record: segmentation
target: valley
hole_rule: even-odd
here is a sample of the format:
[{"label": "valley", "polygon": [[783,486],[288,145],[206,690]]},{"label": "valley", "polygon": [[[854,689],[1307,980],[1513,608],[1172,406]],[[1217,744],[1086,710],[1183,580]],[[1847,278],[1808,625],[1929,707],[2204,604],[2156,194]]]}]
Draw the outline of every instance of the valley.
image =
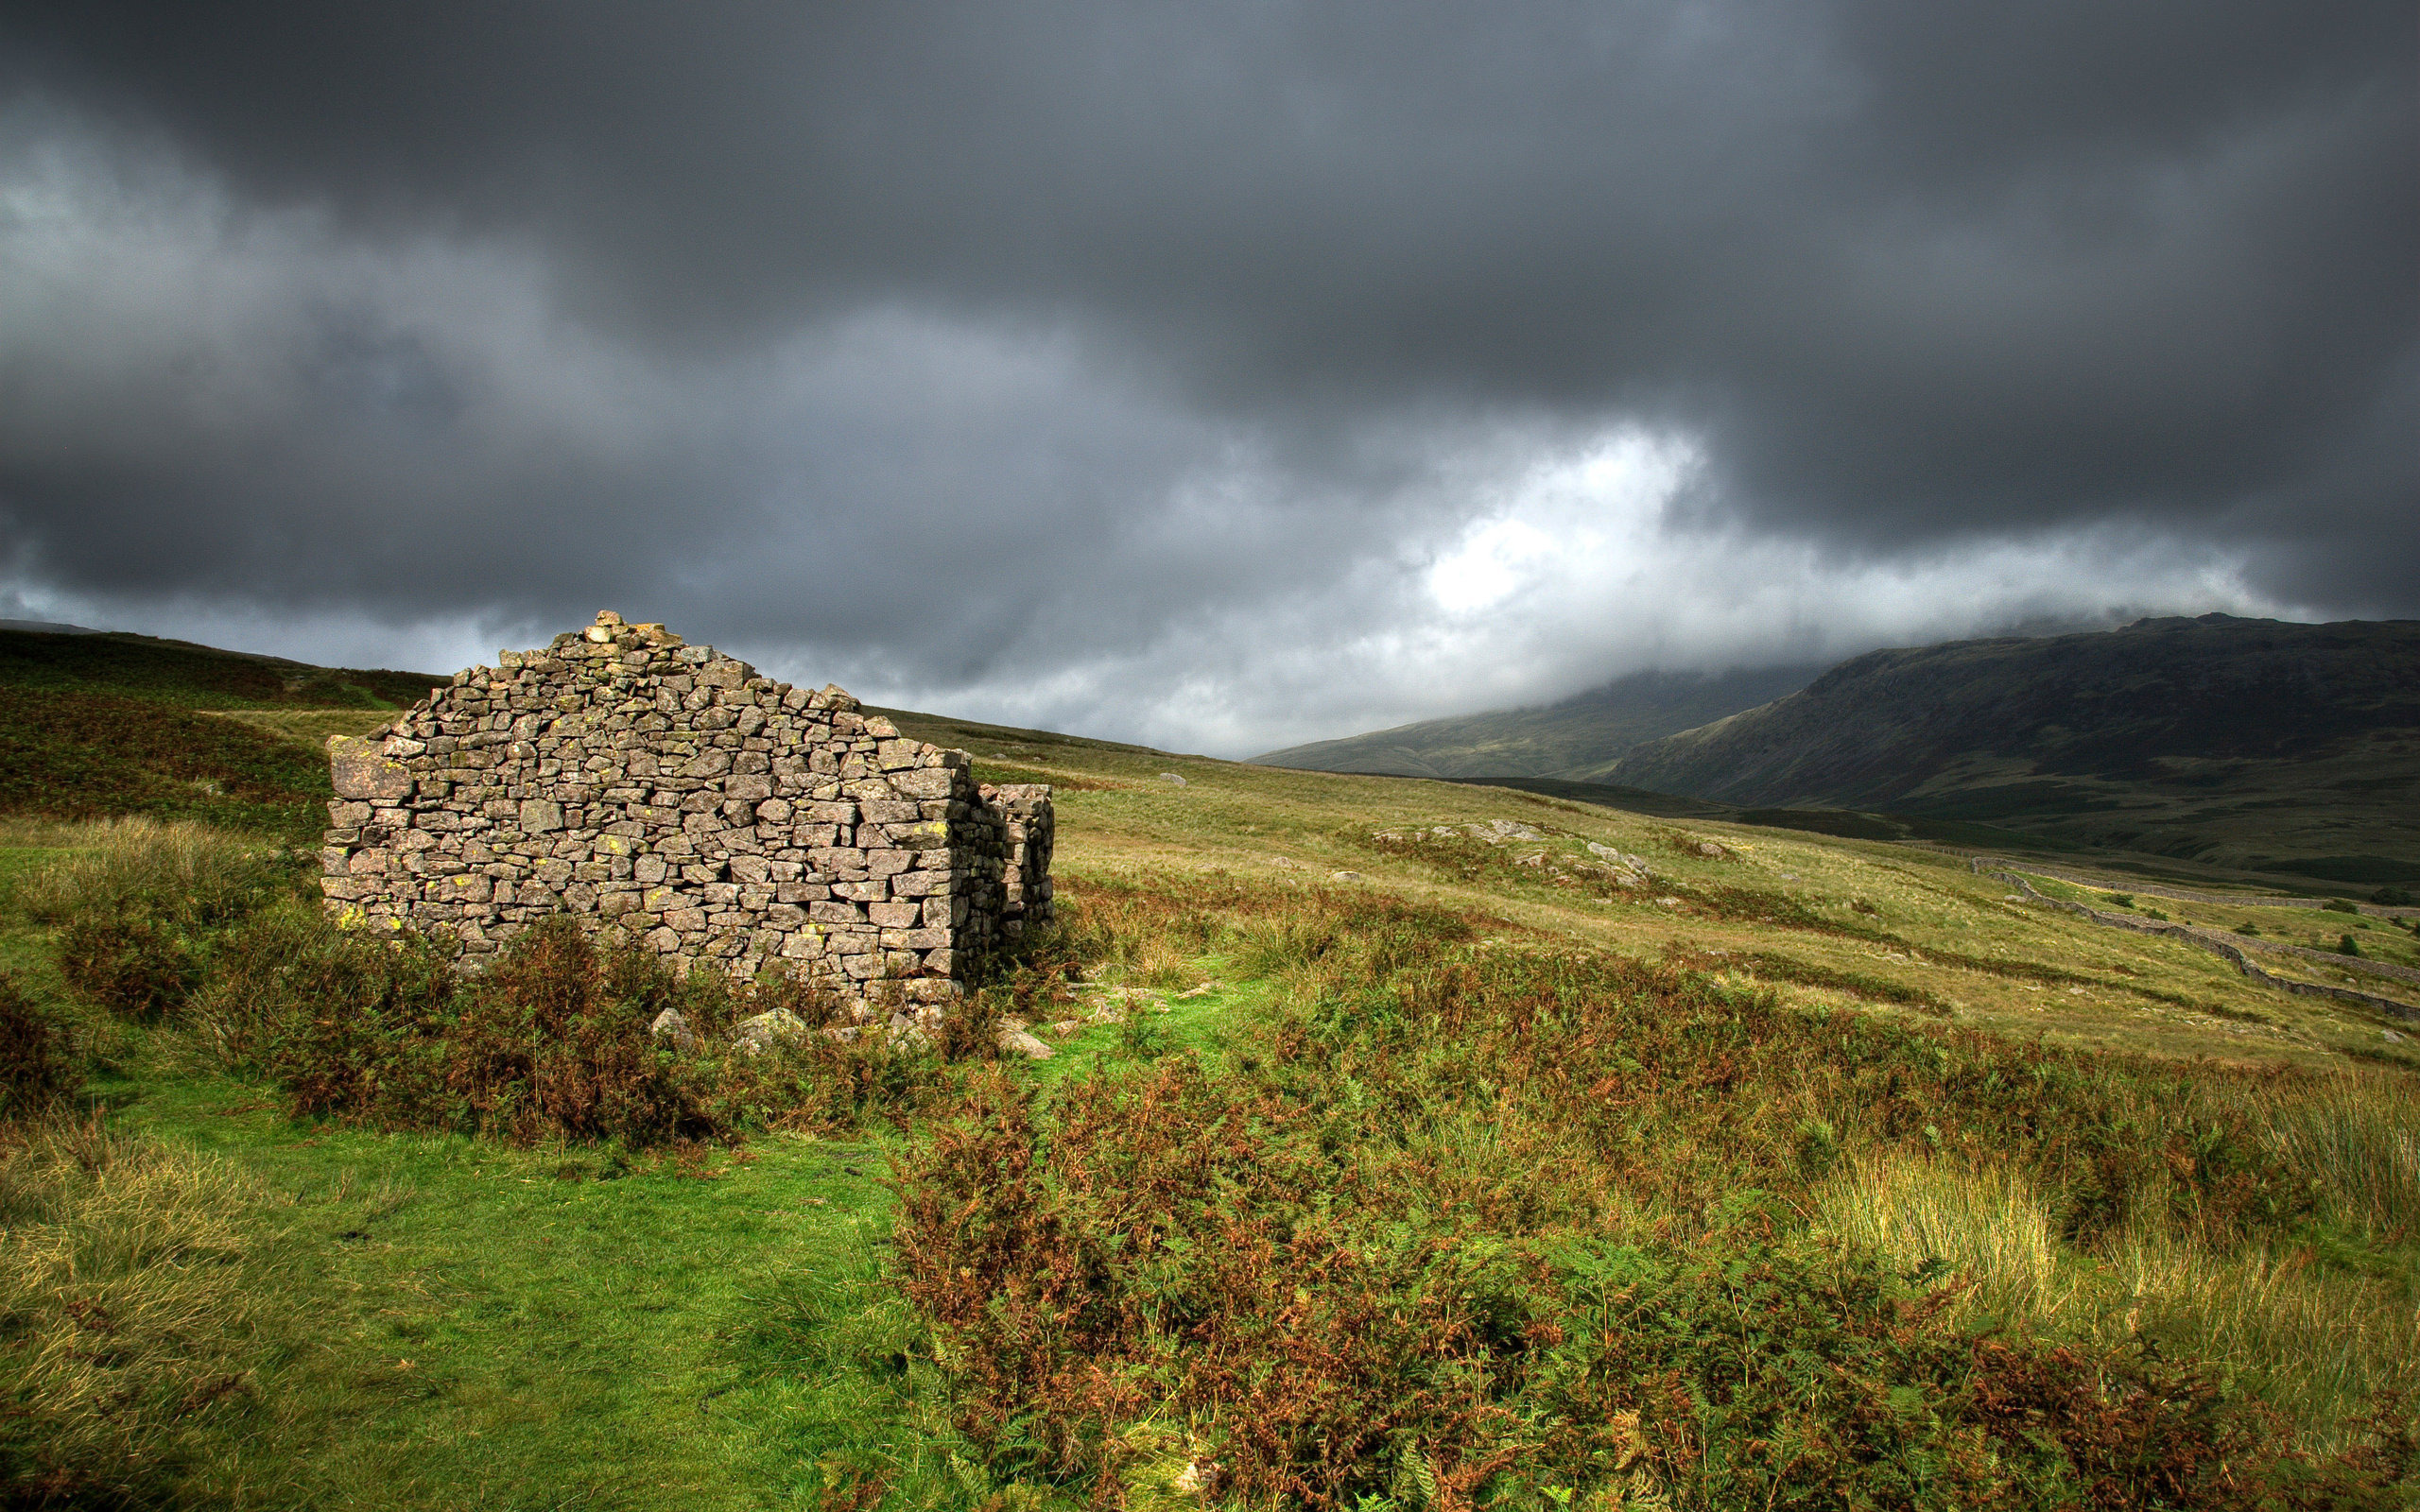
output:
[{"label": "valley", "polygon": [[[2418,1384],[2410,1130],[2420,1027],[2399,1011],[2277,991],[2187,941],[2104,926],[2018,892],[1951,845],[1759,826],[1702,799],[1646,813],[1483,783],[1298,771],[889,710],[903,734],[969,750],[979,780],[1055,785],[1062,932],[1009,963],[979,1003],[1047,1057],[842,1047],[727,1139],[657,1144],[496,1137],[362,1117],[295,1116],[290,1082],[221,1048],[254,927],[326,951],[306,916],[183,927],[205,970],[191,1006],[148,1018],[114,1012],[63,976],[62,868],[176,850],[76,818],[21,813],[0,837],[0,968],[71,1028],[87,1077],[69,1117],[7,1143],[16,1336],[65,1353],[8,1355],[23,1400],[141,1470],[144,1495],[235,1505],[857,1507],[1292,1504],[1406,1508],[1481,1464],[1495,1505],[1744,1493],[1775,1474],[1753,1434],[1619,1383],[1673,1379],[1799,1433],[1839,1434],[1882,1390],[1914,1394],[1945,1455],[1997,1445],[1951,1360],[2031,1371],[2062,1348],[2133,1384],[2048,1405],[2083,1445],[2129,1400],[2193,1400],[2205,1361],[2245,1394],[2234,1474],[2312,1454],[2342,1486],[2384,1486],[2356,1418],[2382,1394]],[[2042,895],[2299,946],[2355,937],[2367,964],[2417,964],[2411,909],[2290,897],[2185,877],[2143,885],[2073,859],[2012,861]],[[1551,1348],[1482,1343],[1483,1307],[1566,1330],[1615,1273],[1686,1318],[1723,1310],[1722,1266],[1754,1278],[1776,1332],[1751,1341],[1751,1374],[1693,1351],[1698,1332],[1567,1332]],[[1969,1498],[2072,1485],[2082,1448],[1954,1459]],[[206,713],[293,751],[381,712],[264,704]],[[136,1222],[216,1246],[203,1271],[147,1263],[119,1238]],[[128,1343],[97,1375],[63,1367],[104,1315]],[[1530,1430],[1438,1394],[1459,1380],[1526,1404]],[[1875,1355],[1859,1332],[1910,1306],[1920,1350]],[[180,1306],[232,1319],[207,1349],[160,1331]],[[2263,965],[2318,985],[2356,979],[2329,959],[2264,953]],[[175,842],[202,856],[280,842],[275,825]],[[1832,1359],[1841,1389],[1789,1386],[1791,1349]],[[1611,1406],[1560,1405],[1564,1368],[1612,1383]],[[1637,1435],[1627,1460],[1588,1448],[1610,1413]],[[2182,1415],[2159,1426],[2159,1454],[2204,1455]],[[2181,1374],[2140,1375],[2144,1338]],[[1907,1472],[1889,1450],[1858,1475]],[[2360,976],[2405,1005],[2411,983]]]}]

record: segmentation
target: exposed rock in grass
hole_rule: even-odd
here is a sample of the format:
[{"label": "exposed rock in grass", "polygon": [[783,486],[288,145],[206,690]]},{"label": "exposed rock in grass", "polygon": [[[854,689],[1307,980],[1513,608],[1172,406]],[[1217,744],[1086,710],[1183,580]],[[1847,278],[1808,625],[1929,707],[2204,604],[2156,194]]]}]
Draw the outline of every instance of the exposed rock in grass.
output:
[{"label": "exposed rock in grass", "polygon": [[658,1014],[650,1025],[651,1032],[658,1040],[668,1040],[678,1049],[684,1052],[696,1050],[700,1041],[687,1021],[677,1009],[667,1007]]},{"label": "exposed rock in grass", "polygon": [[809,1030],[805,1021],[788,1008],[776,1008],[740,1021],[734,1030],[734,1040],[752,1052],[763,1050],[781,1040],[801,1038]]},{"label": "exposed rock in grass", "polygon": [[1002,1051],[1022,1055],[1037,1060],[1053,1058],[1057,1052],[1025,1027],[1003,1025],[996,1040]]}]

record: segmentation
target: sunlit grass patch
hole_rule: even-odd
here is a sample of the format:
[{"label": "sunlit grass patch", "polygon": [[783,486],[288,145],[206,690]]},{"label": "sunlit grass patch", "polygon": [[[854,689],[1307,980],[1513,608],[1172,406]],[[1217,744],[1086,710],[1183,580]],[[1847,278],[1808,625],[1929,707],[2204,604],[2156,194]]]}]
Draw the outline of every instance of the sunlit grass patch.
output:
[{"label": "sunlit grass patch", "polygon": [[296,868],[289,852],[259,837],[188,820],[163,820],[133,815],[61,826],[52,837],[65,852],[15,883],[9,902],[36,921],[60,925],[79,919],[111,920],[143,918],[188,928],[224,923],[292,887]]},{"label": "sunlit grass patch", "polygon": [[2105,1349],[2152,1348],[2242,1376],[2272,1405],[2296,1420],[2311,1449],[2341,1452],[2359,1436],[2346,1427],[2376,1404],[2420,1385],[2420,1314],[2409,1286],[2329,1263],[2288,1234],[2228,1243],[2181,1229],[2147,1205],[2124,1228],[2085,1246],[2062,1243],[2048,1205],[2027,1177],[2012,1169],[1910,1157],[1890,1157],[1863,1163],[1815,1192],[1814,1211],[1823,1228],[1912,1271],[1936,1274],[1962,1287],[1960,1309],[2040,1334],[2082,1340]]},{"label": "sunlit grass patch", "polygon": [[1965,1304],[2000,1318],[2048,1322],[2059,1318],[2073,1301],[2078,1282],[2063,1271],[2061,1247],[2052,1213],[2026,1174],[2004,1166],[1977,1168],[1954,1161],[1901,1156],[1868,1160],[1815,1191],[1812,1204],[1819,1223],[1832,1233],[1883,1254],[1910,1268],[1935,1267],[1971,1286]]},{"label": "sunlit grass patch", "polygon": [[258,1261],[264,1243],[252,1214],[272,1200],[234,1166],[150,1140],[111,1133],[94,1122],[23,1126],[0,1136],[0,1356],[9,1376],[9,1411],[0,1414],[0,1473],[12,1502],[149,1501],[162,1495],[213,1435],[254,1397],[267,1346],[293,1325],[285,1297]]},{"label": "sunlit grass patch", "polygon": [[2101,1310],[2084,1332],[2113,1343],[2140,1338],[2251,1378],[2273,1405],[2295,1418],[2313,1448],[2342,1450],[2352,1436],[2346,1424],[2377,1404],[2420,1390],[2420,1302],[2408,1287],[2326,1265],[2308,1247],[2270,1242],[2221,1249],[2148,1220],[2118,1236],[2099,1258],[2094,1280],[2100,1289]]},{"label": "sunlit grass patch", "polygon": [[323,754],[328,738],[335,735],[363,736],[398,717],[396,709],[271,709],[214,712],[211,716],[240,724],[307,749],[315,755]]},{"label": "sunlit grass patch", "polygon": [[2420,1088],[2408,1075],[2356,1072],[2328,1076],[2279,1077],[2223,1086],[2215,1094],[2248,1109],[2262,1126],[2266,1144],[2283,1163],[2318,1185],[2339,1219],[2384,1237],[2408,1242],[2420,1236]]}]

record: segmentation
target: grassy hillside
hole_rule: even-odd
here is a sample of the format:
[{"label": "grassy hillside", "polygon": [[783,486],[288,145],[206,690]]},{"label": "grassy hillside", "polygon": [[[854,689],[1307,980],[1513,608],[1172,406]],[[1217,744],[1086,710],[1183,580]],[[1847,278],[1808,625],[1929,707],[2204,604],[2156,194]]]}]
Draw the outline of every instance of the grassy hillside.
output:
[{"label": "grassy hillside", "polygon": [[[86,1451],[139,1503],[269,1507],[985,1508],[1305,1506],[1369,1512],[1685,1505],[2408,1505],[2394,1441],[2420,1379],[2420,1158],[2413,1024],[2254,985],[2210,954],[2031,904],[1943,851],[1461,783],[1284,771],[894,712],[903,731],[971,749],[982,779],[1057,783],[1062,931],[998,981],[986,1004],[1029,1026],[1053,1057],[944,1064],[858,1045],[800,1072],[814,1118],[774,1098],[739,1145],[497,1141],[380,1102],[377,1114],[292,1116],[416,1009],[372,989],[389,950],[277,1031],[286,1048],[249,1061],[230,1050],[283,964],[341,948],[256,922],[192,927],[206,976],[192,1002],[153,1022],[112,1017],[67,988],[61,864],[95,835],[23,831],[0,854],[0,965],[78,1031],[89,1078],[71,1118],[0,1137],[0,1361],[21,1416],[0,1421],[10,1494]],[[2322,916],[2245,894],[2194,916],[2312,939]],[[2409,925],[2375,910],[2325,918],[2383,960],[2413,957]],[[828,1074],[843,1075],[861,1114],[835,1121]],[[2334,981],[2327,963],[2280,956],[2277,969]]]},{"label": "grassy hillside", "polygon": [[1640,747],[1612,775],[1622,783],[1748,806],[1841,807],[1999,827],[2052,844],[2362,889],[2420,881],[2420,622],[2290,625],[2211,615],[2199,620],[2145,620],[2119,631],[2030,640],[1979,641],[1876,653],[1841,665],[1791,697]]},{"label": "grassy hillside", "polygon": [[[971,750],[982,781],[1060,782],[1061,868],[1080,875],[1124,875],[1166,867],[1296,886],[1347,884],[1487,909],[1522,927],[1629,954],[1755,955],[1765,963],[1737,974],[1781,983],[1817,971],[1855,973],[1897,993],[1931,993],[1956,1005],[1957,1022],[2084,1044],[2234,1057],[2246,1053],[2299,1057],[2280,1013],[2320,1033],[2334,1012],[2247,986],[2225,963],[2182,946],[2113,933],[2005,900],[2001,883],[1971,873],[1960,853],[1702,817],[1676,819],[1484,784],[1298,772],[887,711],[905,733]],[[1589,873],[1591,841],[1646,860],[1652,885],[1634,889]],[[2367,1024],[2327,1040],[2327,1054],[2404,1055]],[[2276,908],[2256,916],[2298,936],[2313,928],[2310,910]],[[1528,828],[1536,837],[1493,844],[1466,831],[1501,822]],[[1807,1002],[1841,1005],[1877,1000],[1815,990]],[[1454,838],[1410,833],[1454,826]]]},{"label": "grassy hillside", "polygon": [[1254,758],[1259,764],[1305,769],[1443,778],[1535,777],[1599,781],[1626,751],[1643,742],[1785,696],[1810,682],[1823,669],[1810,665],[1702,674],[1651,672],[1636,674],[1551,706],[1427,721],[1357,736],[1294,747]]},{"label": "grassy hillside", "polygon": [[124,813],[195,818],[306,840],[320,827],[320,806],[330,795],[321,747],[327,733],[359,731],[446,679],[410,673],[337,669],[140,636],[0,630],[0,813],[77,818]]}]

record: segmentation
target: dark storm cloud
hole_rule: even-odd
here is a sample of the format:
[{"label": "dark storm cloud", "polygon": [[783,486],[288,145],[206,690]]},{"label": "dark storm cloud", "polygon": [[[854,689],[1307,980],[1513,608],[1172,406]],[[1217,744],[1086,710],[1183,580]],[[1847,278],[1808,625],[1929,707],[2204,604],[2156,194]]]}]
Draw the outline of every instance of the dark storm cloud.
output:
[{"label": "dark storm cloud", "polygon": [[[221,217],[270,216],[291,246],[243,245],[267,282],[367,247],[422,268],[251,299],[244,336],[188,343],[278,369],[92,378],[91,406],[0,451],[0,502],[19,550],[62,581],[113,588],[409,597],[395,567],[432,528],[477,537],[485,565],[408,592],[457,606],[583,603],[595,583],[638,580],[767,635],[860,648],[942,682],[1044,642],[1085,653],[1152,633],[1151,621],[1325,590],[1354,612],[1376,602],[1340,588],[1378,540],[1436,543],[1482,510],[1440,490],[1500,422],[1551,437],[1635,423],[1694,440],[1703,468],[1671,506],[1677,526],[1789,534],[1845,559],[1885,559],[2035,531],[2116,529],[2245,553],[2253,585],[2322,611],[2420,613],[2412,425],[2420,333],[2420,139],[2408,5],[1841,5],[627,6],[72,6],[0,32],[23,143],[62,134],[224,186]],[[913,559],[925,607],[878,627],[885,554]],[[92,420],[134,397],[156,418],[137,439]],[[1072,559],[1104,588],[1079,607],[1047,592]],[[816,561],[847,568],[811,594],[797,580]]]}]

